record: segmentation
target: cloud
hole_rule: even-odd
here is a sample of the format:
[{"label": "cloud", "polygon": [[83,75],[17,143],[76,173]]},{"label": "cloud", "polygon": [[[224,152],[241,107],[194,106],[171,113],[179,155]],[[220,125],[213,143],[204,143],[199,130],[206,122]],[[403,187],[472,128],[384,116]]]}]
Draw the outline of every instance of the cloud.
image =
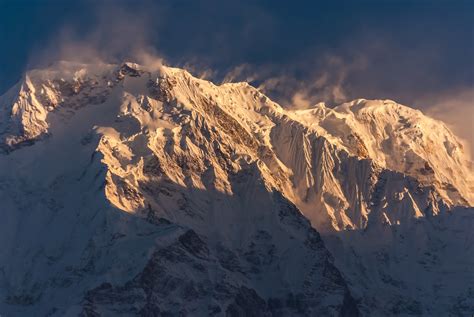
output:
[{"label": "cloud", "polygon": [[344,61],[341,57],[327,54],[324,58],[319,58],[317,64],[315,65],[313,73],[309,73],[308,78],[300,81],[297,89],[291,97],[291,103],[288,107],[302,109],[310,107],[320,102],[324,102],[331,105],[339,104],[350,99],[350,87],[347,81],[348,75],[353,72],[366,68],[366,60],[359,55],[350,61]]},{"label": "cloud", "polygon": [[472,158],[474,158],[474,87],[464,87],[454,90],[446,91],[431,95],[425,97],[416,104],[422,105],[422,107],[426,114],[434,118],[445,122],[450,129],[455,133],[462,142],[465,147],[465,152]]},{"label": "cloud", "polygon": [[90,2],[90,18],[89,25],[71,23],[65,22],[58,31],[50,36],[43,47],[30,53],[29,68],[47,65],[58,60],[64,60],[88,63],[102,62],[111,63],[129,60],[140,62],[152,68],[159,67],[163,62],[157,51],[157,35],[154,28],[149,26],[155,25],[159,15],[155,12],[152,23],[151,13],[140,7],[129,8],[109,2],[94,4]]},{"label": "cloud", "polygon": [[142,65],[147,69],[153,71],[155,71],[160,70],[164,63],[163,58],[158,55],[157,54],[157,53],[150,49],[145,47],[140,47],[142,48],[137,49],[133,52],[133,56],[132,61],[136,62],[141,65]]},{"label": "cloud", "polygon": [[366,59],[360,56],[355,56],[352,60],[347,61],[338,56],[329,54],[322,54],[319,56],[313,56],[302,59],[298,62],[285,65],[279,65],[271,63],[262,65],[254,65],[247,63],[239,65],[233,68],[223,76],[222,82],[237,81],[246,81],[251,83],[256,86],[259,90],[268,95],[286,108],[301,109],[310,107],[320,102],[325,102],[331,105],[335,105],[348,100],[347,90],[349,86],[347,80],[348,75],[366,67]]},{"label": "cloud", "polygon": [[222,83],[241,81],[250,82],[257,80],[259,76],[257,74],[254,67],[247,63],[243,63],[245,64],[238,65],[225,74],[224,78],[222,81]]},{"label": "cloud", "polygon": [[213,80],[217,74],[216,70],[211,68],[203,62],[195,58],[192,58],[188,60],[171,66],[178,67],[186,70],[196,77],[207,80]]}]

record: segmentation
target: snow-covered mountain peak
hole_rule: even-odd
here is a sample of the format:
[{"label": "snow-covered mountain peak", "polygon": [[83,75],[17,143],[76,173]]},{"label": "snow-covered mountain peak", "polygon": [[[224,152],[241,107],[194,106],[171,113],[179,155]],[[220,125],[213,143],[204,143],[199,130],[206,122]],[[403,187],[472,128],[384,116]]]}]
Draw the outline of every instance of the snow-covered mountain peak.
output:
[{"label": "snow-covered mountain peak", "polygon": [[[472,248],[466,228],[472,225],[472,195],[472,168],[455,136],[440,122],[390,100],[355,100],[330,109],[323,102],[308,110],[286,110],[246,82],[217,85],[195,77],[185,70],[160,65],[151,67],[128,62],[119,65],[63,63],[28,72],[22,81],[0,98],[0,200],[6,212],[0,230],[0,297],[1,311],[61,315],[95,314],[124,315],[161,311],[176,314],[209,315],[221,312],[243,316],[250,311],[259,315],[357,315],[359,308],[368,315],[412,314],[445,315],[468,312],[474,305],[465,300],[472,295],[467,268],[472,267]],[[345,275],[336,270],[325,246],[314,228],[321,233]],[[455,270],[445,258],[451,258],[447,242],[461,261]],[[464,288],[448,273],[455,271],[457,279],[469,281]],[[412,277],[413,268],[425,277],[421,282]],[[436,236],[437,229],[443,232],[442,239]],[[132,304],[122,298],[135,298]]]},{"label": "snow-covered mountain peak", "polygon": [[470,204],[474,204],[474,177],[472,171],[472,164],[465,152],[462,145],[444,123],[425,116],[421,111],[404,106],[390,100],[371,100],[360,99],[345,103],[330,109],[321,104],[313,109],[293,112],[297,119],[324,135],[336,145],[344,148],[352,154],[357,156],[369,158],[382,167],[401,172],[414,177],[426,184],[435,184],[444,190],[446,200],[460,203],[457,196],[450,193],[449,183],[453,183],[461,191],[462,195]]},{"label": "snow-covered mountain peak", "polygon": [[[28,71],[24,80],[1,98],[0,135],[2,147],[6,152],[50,134],[48,115],[52,112],[68,117],[79,108],[92,104],[104,103],[111,93],[119,90],[126,94],[136,95],[140,98],[138,108],[134,110],[121,110],[139,115],[137,109],[156,107],[155,103],[174,101],[188,111],[199,113],[209,120],[214,121],[218,112],[224,115],[242,129],[248,140],[254,140],[271,150],[274,146],[271,132],[276,122],[281,120],[306,127],[324,139],[337,149],[345,151],[355,157],[371,160],[380,167],[400,172],[415,178],[425,185],[435,185],[446,202],[453,205],[474,203],[474,179],[471,163],[464,154],[462,145],[443,123],[423,115],[420,111],[399,104],[390,100],[371,100],[359,99],[331,108],[321,103],[308,110],[285,110],[253,87],[246,83],[229,83],[218,86],[208,81],[196,78],[185,70],[161,65],[152,69],[132,62],[125,62],[120,65],[106,64],[86,64],[61,61],[45,69]],[[154,120],[139,118],[140,122],[154,122]],[[157,125],[152,123],[147,129]]]}]

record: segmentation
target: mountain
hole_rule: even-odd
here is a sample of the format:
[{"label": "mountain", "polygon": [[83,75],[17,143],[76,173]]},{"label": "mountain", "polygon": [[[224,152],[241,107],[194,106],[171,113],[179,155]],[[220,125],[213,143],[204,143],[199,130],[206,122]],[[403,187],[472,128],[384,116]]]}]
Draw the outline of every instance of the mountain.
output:
[{"label": "mountain", "polygon": [[60,62],[46,69],[31,71],[0,99],[0,196],[4,220],[0,227],[0,311],[8,315],[71,315],[98,316],[137,315],[323,316],[438,315],[460,315],[474,312],[474,268],[473,229],[474,180],[471,162],[464,156],[462,145],[443,123],[424,116],[421,112],[388,100],[357,100],[330,108],[321,103],[308,110],[286,110],[247,83],[211,84],[180,69],[163,66],[155,68],[129,63],[118,65]]}]

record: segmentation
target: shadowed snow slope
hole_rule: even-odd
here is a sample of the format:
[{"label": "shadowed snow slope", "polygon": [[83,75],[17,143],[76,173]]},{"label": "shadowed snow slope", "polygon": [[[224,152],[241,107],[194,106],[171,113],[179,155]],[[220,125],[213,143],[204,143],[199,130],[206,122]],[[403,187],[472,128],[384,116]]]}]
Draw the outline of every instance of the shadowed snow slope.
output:
[{"label": "shadowed snow slope", "polygon": [[[48,69],[28,72],[23,81],[0,98],[0,195],[4,220],[0,227],[0,312],[13,315],[119,315],[187,314],[192,315],[322,315],[326,316],[455,314],[471,313],[474,283],[469,269],[474,265],[472,246],[473,165],[465,158],[461,145],[443,123],[424,116],[421,112],[386,100],[357,100],[332,109],[320,104],[309,110],[287,111],[245,82],[217,85],[195,78],[182,69],[165,67],[152,71],[131,62],[120,65],[88,65],[60,62]],[[464,259],[458,240],[468,246]]]}]

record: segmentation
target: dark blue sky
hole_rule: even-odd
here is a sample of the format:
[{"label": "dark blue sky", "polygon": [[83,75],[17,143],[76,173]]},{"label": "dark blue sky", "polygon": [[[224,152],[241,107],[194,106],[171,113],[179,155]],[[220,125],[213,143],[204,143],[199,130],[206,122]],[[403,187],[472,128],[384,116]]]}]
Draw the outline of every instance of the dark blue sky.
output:
[{"label": "dark blue sky", "polygon": [[[436,94],[472,89],[474,80],[474,1],[326,1],[326,5],[313,1],[123,1],[119,2],[79,1],[62,1],[0,0],[0,94],[15,83],[26,69],[64,57],[60,53],[66,43],[86,43],[96,47],[104,59],[119,60],[132,56],[132,48],[142,46],[159,54],[168,64],[189,66],[196,72],[212,69],[211,79],[219,80],[236,67],[244,64],[233,78],[253,80],[254,86],[265,82],[268,93],[284,103],[290,103],[294,91],[304,90],[304,97],[312,102],[321,99],[330,101],[357,98],[391,98],[409,104],[418,103]],[[270,78],[285,79],[268,82]]]}]

